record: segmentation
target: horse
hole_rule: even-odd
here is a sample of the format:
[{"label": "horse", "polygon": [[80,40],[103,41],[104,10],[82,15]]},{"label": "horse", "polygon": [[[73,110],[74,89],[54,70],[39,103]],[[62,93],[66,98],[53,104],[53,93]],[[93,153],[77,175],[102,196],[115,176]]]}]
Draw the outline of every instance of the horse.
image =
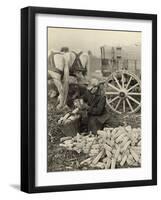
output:
[{"label": "horse", "polygon": [[61,109],[61,108],[65,107],[69,88],[69,80],[72,78],[78,82],[82,81],[86,76],[88,71],[88,67],[89,59],[88,53],[82,52],[77,53],[73,51],[64,51],[66,52],[50,50],[48,53],[48,77],[52,78],[56,87],[58,91],[58,102],[57,109]]}]

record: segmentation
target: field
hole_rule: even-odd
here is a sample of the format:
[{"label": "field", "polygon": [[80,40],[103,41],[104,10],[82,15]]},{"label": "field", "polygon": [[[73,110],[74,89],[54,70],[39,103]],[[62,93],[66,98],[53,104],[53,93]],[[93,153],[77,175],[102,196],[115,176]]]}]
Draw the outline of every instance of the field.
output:
[{"label": "field", "polygon": [[[66,110],[59,112],[55,110],[56,99],[48,98],[48,162],[48,172],[59,171],[83,170],[90,169],[89,167],[83,167],[83,169],[80,165],[80,162],[87,158],[86,154],[82,153],[78,153],[75,151],[68,150],[63,147],[59,146],[60,142],[60,138],[66,136],[61,126],[57,124],[58,119],[65,113],[66,113]],[[108,110],[108,114],[110,115],[110,119],[108,122],[108,126],[111,127],[116,127],[122,125],[129,125],[133,128],[137,128],[141,126],[140,115],[140,113],[138,113],[127,115],[120,115],[116,114],[109,109]]]}]

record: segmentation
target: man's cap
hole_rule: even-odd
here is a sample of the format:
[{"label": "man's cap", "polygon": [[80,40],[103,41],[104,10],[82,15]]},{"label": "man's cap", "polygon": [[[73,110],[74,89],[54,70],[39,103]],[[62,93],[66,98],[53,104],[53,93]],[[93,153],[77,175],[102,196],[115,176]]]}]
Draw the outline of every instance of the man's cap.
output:
[{"label": "man's cap", "polygon": [[87,89],[89,89],[89,90],[93,88],[94,87],[101,85],[99,84],[104,84],[105,82],[105,80],[99,80],[96,78],[92,78],[89,82]]},{"label": "man's cap", "polygon": [[94,87],[98,86],[99,84],[99,80],[95,78],[92,78],[89,83],[87,88],[90,90],[91,89]]}]

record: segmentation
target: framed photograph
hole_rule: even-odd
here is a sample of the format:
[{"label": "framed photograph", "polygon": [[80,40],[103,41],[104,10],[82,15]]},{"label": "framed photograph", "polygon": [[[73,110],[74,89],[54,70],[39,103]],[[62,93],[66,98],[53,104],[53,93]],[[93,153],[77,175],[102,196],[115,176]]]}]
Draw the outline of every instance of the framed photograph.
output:
[{"label": "framed photograph", "polygon": [[157,185],[157,16],[153,14],[127,13],[116,12],[35,7],[21,8],[21,190],[28,193],[94,189],[153,185]]}]

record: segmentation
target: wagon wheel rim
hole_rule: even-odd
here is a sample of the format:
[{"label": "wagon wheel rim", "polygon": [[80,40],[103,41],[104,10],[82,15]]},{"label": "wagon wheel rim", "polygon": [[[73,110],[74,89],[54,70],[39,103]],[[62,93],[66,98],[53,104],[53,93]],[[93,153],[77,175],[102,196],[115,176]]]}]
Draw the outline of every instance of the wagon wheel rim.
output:
[{"label": "wagon wheel rim", "polygon": [[140,80],[136,75],[125,70],[121,70],[113,73],[107,78],[106,85],[106,93],[105,91],[106,97],[106,101],[109,107],[115,112],[120,114],[125,113],[134,113],[138,111],[140,109],[141,105],[141,85]]}]

